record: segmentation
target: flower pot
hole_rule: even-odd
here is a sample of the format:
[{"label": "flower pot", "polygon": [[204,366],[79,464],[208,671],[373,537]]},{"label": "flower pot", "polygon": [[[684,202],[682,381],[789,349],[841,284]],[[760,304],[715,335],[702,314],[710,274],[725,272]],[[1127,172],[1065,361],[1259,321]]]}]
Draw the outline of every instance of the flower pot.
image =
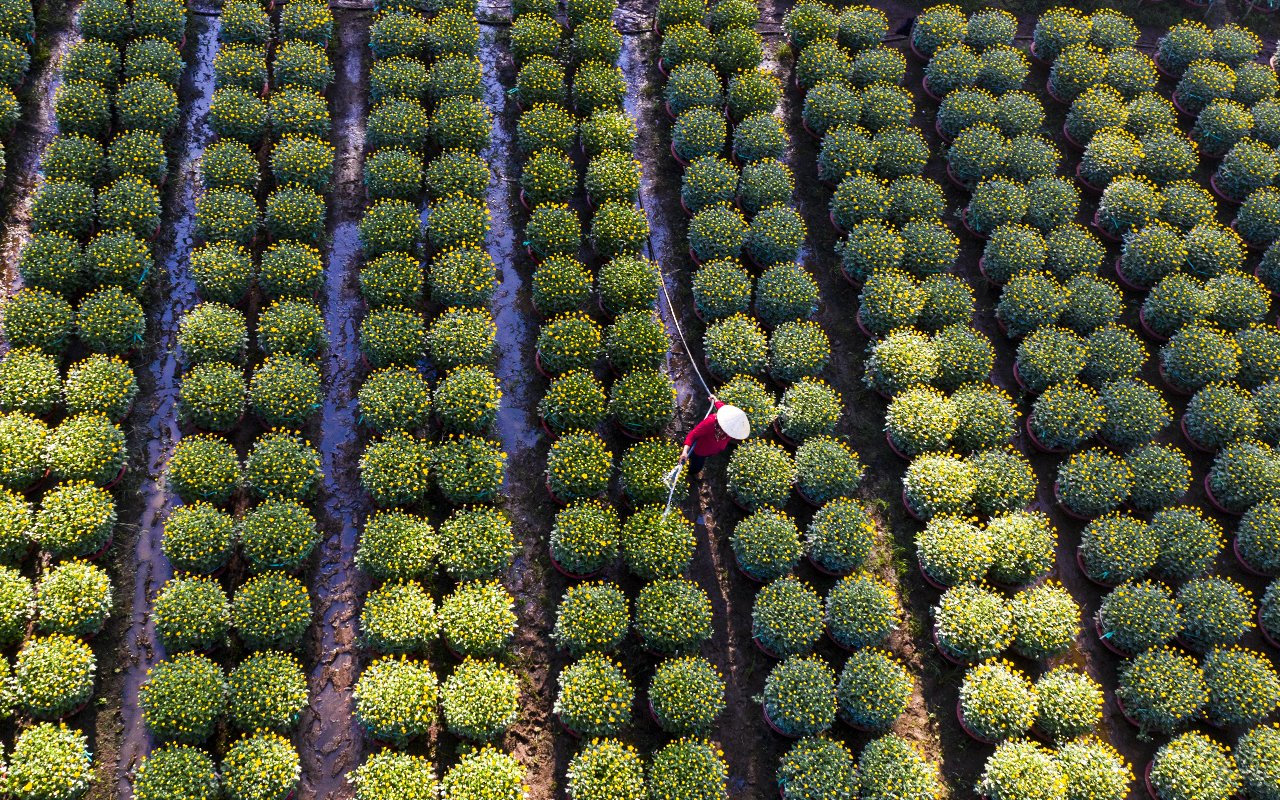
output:
[{"label": "flower pot", "polygon": [[777,727],[772,720],[766,707],[762,703],[762,714],[768,726],[775,734],[788,739],[794,739],[801,738],[797,735],[790,734],[784,732]]},{"label": "flower pot", "polygon": [[1184,108],[1180,102],[1175,91],[1171,96],[1172,102],[1179,114],[1189,119],[1195,120],[1196,114]]},{"label": "flower pot", "polygon": [[600,574],[603,570],[598,570],[587,573],[576,573],[569,570],[561,565],[549,548],[548,549],[549,559],[556,571],[566,578],[573,580],[583,580],[592,578]]},{"label": "flower pot", "polygon": [[1149,288],[1136,283],[1125,274],[1122,263],[1122,257],[1118,256],[1115,260],[1113,266],[1114,271],[1119,283],[1126,289],[1133,292],[1146,292]]},{"label": "flower pot", "polygon": [[1057,94],[1052,85],[1052,81],[1047,79],[1045,86],[1046,93],[1056,102],[1061,105],[1070,106],[1071,102]]},{"label": "flower pot", "polygon": [[855,322],[860,332],[869,339],[876,339],[878,337],[868,329],[862,318],[862,310],[860,306],[855,313]]},{"label": "flower pot", "polygon": [[1056,504],[1061,511],[1068,516],[1076,520],[1086,522],[1093,520],[1093,516],[1082,514],[1072,509],[1062,500],[1059,482],[1055,480],[1053,487],[1053,492]]},{"label": "flower pot", "polygon": [[816,561],[811,554],[806,553],[806,560],[816,571],[825,576],[839,578],[850,574],[855,570],[851,569],[841,571],[834,571],[825,567]]},{"label": "flower pot", "polygon": [[815,141],[822,142],[823,137],[816,133],[812,129],[804,119],[802,115],[801,119],[802,129]]},{"label": "flower pot", "polygon": [[565,722],[560,714],[556,714],[557,721],[562,729],[569,735],[575,739],[582,739],[583,734],[570,726]]},{"label": "flower pot", "polygon": [[904,487],[901,491],[901,497],[904,508],[910,517],[918,522],[924,523],[926,521],[912,506],[907,497]]},{"label": "flower pot", "polygon": [[1118,692],[1114,695],[1117,707],[1126,721],[1135,728],[1141,730],[1142,727],[1136,719],[1130,715],[1119,693]]},{"label": "flower pot", "polygon": [[533,208],[528,201],[524,188],[521,188],[518,193],[519,202],[526,212],[532,212]]},{"label": "flower pot", "polygon": [[669,118],[673,122],[677,120],[677,116],[672,109],[669,101],[664,101],[663,105],[665,112]]},{"label": "flower pot", "polygon": [[1015,382],[1023,392],[1032,393],[1021,376],[1020,367],[1016,357],[1012,367],[1012,371]]},{"label": "flower pot", "polygon": [[992,739],[979,735],[969,727],[965,719],[961,702],[958,698],[955,707],[956,718],[965,734],[975,741],[987,745],[995,744],[998,740]]},{"label": "flower pot", "polygon": [[931,58],[919,51],[914,42],[914,22],[911,33],[908,36],[909,48],[911,53],[918,59],[923,62],[928,62]]},{"label": "flower pot", "polygon": [[984,241],[989,238],[989,233],[981,232],[974,228],[970,220],[967,208],[960,210],[959,214],[963,227],[971,236]]},{"label": "flower pot", "polygon": [[[734,561],[735,567],[740,574],[753,583],[757,585],[764,585],[764,581],[752,575],[745,570],[739,560],[736,553],[734,553]],[[749,514],[751,510],[731,496],[731,500],[732,498],[737,506]]]},{"label": "flower pot", "polygon": [[772,425],[774,432],[783,443],[788,446],[794,448],[798,446],[798,442],[784,433],[781,428],[780,421],[775,419]]},{"label": "flower pot", "polygon": [[1025,418],[1023,426],[1033,446],[1039,451],[1048,454],[1063,454],[1068,452],[1069,448],[1057,448],[1046,445],[1041,441],[1035,433],[1032,424],[1034,412]]},{"label": "flower pot", "polygon": [[116,475],[106,483],[101,487],[108,490],[115,488],[127,473],[128,469],[128,464],[126,460],[121,466]]},{"label": "flower pot", "polygon": [[797,495],[808,505],[815,509],[820,508],[825,504],[812,498],[802,490],[798,482],[793,485],[793,487]]},{"label": "flower pot", "polygon": [[539,351],[535,350],[535,366],[537,370],[541,375],[549,380],[551,380],[556,377],[544,367]]},{"label": "flower pot", "polygon": [[892,452],[900,459],[910,462],[912,458],[897,446],[889,432],[885,431],[884,436],[885,440]]},{"label": "flower pot", "polygon": [[1186,388],[1172,380],[1166,373],[1162,363],[1158,365],[1158,371],[1162,381],[1166,388],[1172,393],[1183,396],[1190,396],[1194,394],[1193,390]]},{"label": "flower pot", "polygon": [[829,222],[838,235],[845,235],[849,232],[841,226],[836,220],[834,216],[834,212],[829,210],[828,215]]},{"label": "flower pot", "polygon": [[[1070,133],[1065,122],[1064,121],[1062,128],[1063,137],[1070,146],[1077,151],[1085,151],[1085,146],[1077,141]],[[1079,165],[1077,165],[1076,173],[1079,178]]]},{"label": "flower pot", "polygon": [[945,170],[948,178],[955,187],[965,192],[971,192],[973,187],[962,180],[956,175],[948,163]]},{"label": "flower pot", "polygon": [[569,501],[560,497],[552,488],[549,478],[544,476],[544,485],[551,499],[559,506],[566,506]]},{"label": "flower pot", "polygon": [[922,77],[921,83],[922,88],[926,95],[935,102],[940,103],[943,98],[930,88],[927,74]]},{"label": "flower pot", "polygon": [[629,429],[621,422],[615,419],[614,424],[615,428],[623,437],[632,441],[639,441],[647,438],[645,435],[637,433]]},{"label": "flower pot", "polygon": [[99,559],[109,550],[113,543],[114,539],[114,532],[99,549],[93,553],[84,557],[88,561],[93,562]]},{"label": "flower pot", "polygon": [[989,286],[996,287],[1000,287],[1004,285],[1003,282],[998,282],[992,279],[987,272],[985,266],[985,256],[980,256],[977,266],[980,274],[983,279]]},{"label": "flower pot", "polygon": [[838,648],[847,652],[856,652],[857,648],[848,645],[841,642],[835,637],[830,628],[829,624],[824,625],[824,632],[827,638]]},{"label": "flower pot", "polygon": [[1236,206],[1242,205],[1243,201],[1235,198],[1229,195],[1220,188],[1216,180],[1216,174],[1210,176],[1209,182],[1212,190],[1217,197],[1228,204]]},{"label": "flower pot", "polygon": [[1075,169],[1075,175],[1077,182],[1088,192],[1095,195],[1101,195],[1105,187],[1099,187],[1087,180],[1083,175],[1081,169],[1081,165],[1078,163]]},{"label": "flower pot", "polygon": [[1260,607],[1256,613],[1258,631],[1268,645],[1274,649],[1280,650],[1280,644],[1266,629],[1262,621],[1262,612]]},{"label": "flower pot", "polygon": [[1140,306],[1138,314],[1140,325],[1145,335],[1149,338],[1158,343],[1162,343],[1167,342],[1169,337],[1160,334],[1150,327],[1149,323],[1145,319],[1145,310]]},{"label": "flower pot", "polygon": [[876,733],[877,729],[870,726],[863,725],[855,722],[848,717],[843,711],[838,711],[837,714],[841,722],[858,732],[867,733]]},{"label": "flower pot", "polygon": [[760,652],[772,659],[781,661],[783,657],[761,642],[757,636],[753,635],[752,640],[755,645]]},{"label": "flower pot", "polygon": [[539,420],[541,426],[550,441],[554,442],[560,438],[558,434],[554,432],[545,419],[540,417]]},{"label": "flower pot", "polygon": [[1033,61],[1042,66],[1047,67],[1051,67],[1053,62],[1044,58],[1037,53],[1036,47],[1033,40],[1029,48],[1029,53]]},{"label": "flower pot", "polygon": [[1144,770],[1143,779],[1144,786],[1149,797],[1153,800],[1163,800],[1152,784],[1150,778],[1151,773],[1154,762],[1153,760],[1148,762]]},{"label": "flower pot", "polygon": [[940,140],[947,144],[951,144],[953,142],[952,138],[947,136],[942,129],[940,119],[936,117],[934,125],[935,131]]},{"label": "flower pot", "polygon": [[926,583],[933,588],[941,592],[945,591],[951,586],[933,578],[923,564],[924,563],[918,561],[917,563],[919,572]]},{"label": "flower pot", "polygon": [[1131,657],[1132,655],[1110,642],[1108,637],[1103,630],[1100,621],[1095,618],[1094,623],[1095,632],[1099,641],[1105,648],[1118,657],[1127,659]]},{"label": "flower pot", "polygon": [[1216,448],[1214,448],[1204,445],[1194,438],[1188,430],[1186,423],[1186,415],[1185,413],[1179,417],[1179,427],[1183,436],[1193,449],[1203,453],[1212,454],[1216,452]]},{"label": "flower pot", "polygon": [[1110,242],[1117,243],[1121,242],[1121,237],[1111,231],[1101,222],[1100,211],[1095,211],[1090,223],[1094,229],[1098,231],[1100,235]]},{"label": "flower pot", "polygon": [[681,208],[687,217],[692,218],[694,213],[689,209],[682,195],[680,198],[680,204]]},{"label": "flower pot", "polygon": [[30,496],[38,494],[43,491],[48,481],[51,471],[47,467],[42,476],[33,481],[27,488],[23,490],[23,494]]},{"label": "flower pot", "polygon": [[703,262],[696,254],[691,246],[688,250],[688,254],[690,259],[696,267],[701,267]]},{"label": "flower pot", "polygon": [[1223,506],[1214,493],[1211,486],[1208,473],[1205,474],[1202,483],[1207,498],[1213,507],[1219,512],[1226,515],[1235,516],[1242,516],[1243,512],[1232,511]]},{"label": "flower pot", "polygon": [[678,155],[674,147],[674,141],[668,147],[673,158],[682,168],[686,168],[689,166],[689,162]]},{"label": "flower pot", "polygon": [[525,249],[528,256],[536,265],[541,265],[543,261],[543,257],[534,250],[531,245],[526,245]]},{"label": "flower pot", "polygon": [[932,639],[936,650],[949,662],[954,665],[959,666],[966,664],[967,660],[954,654],[945,646],[940,641],[937,634],[937,630],[935,625],[932,632]]},{"label": "flower pot", "polygon": [[1092,576],[1086,568],[1083,558],[1082,551],[1078,545],[1075,552],[1075,559],[1078,567],[1082,575],[1090,582],[1100,587],[1110,589],[1115,588],[1121,582],[1109,582]]},{"label": "flower pot", "polygon": [[1271,578],[1275,576],[1256,567],[1245,557],[1240,548],[1238,538],[1233,538],[1232,547],[1235,558],[1243,570],[1252,575],[1264,578]]}]

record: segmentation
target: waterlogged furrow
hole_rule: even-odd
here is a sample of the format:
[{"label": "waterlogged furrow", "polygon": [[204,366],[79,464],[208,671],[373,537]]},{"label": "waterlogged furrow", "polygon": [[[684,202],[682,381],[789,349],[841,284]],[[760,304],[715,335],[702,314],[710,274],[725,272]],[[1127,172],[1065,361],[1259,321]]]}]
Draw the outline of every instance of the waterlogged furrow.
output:
[{"label": "waterlogged furrow", "polygon": [[179,321],[197,300],[187,258],[194,240],[195,200],[199,186],[198,161],[211,137],[206,118],[213,89],[212,61],[217,50],[218,18],[195,14],[191,18],[191,54],[182,90],[183,116],[176,137],[175,159],[170,166],[171,186],[169,212],[158,240],[162,281],[155,291],[158,299],[150,323],[152,335],[145,351],[151,357],[138,410],[147,415],[144,440],[145,476],[136,491],[142,505],[133,552],[122,570],[122,578],[133,578],[127,628],[122,637],[124,674],[120,687],[120,739],[114,773],[119,798],[132,797],[134,772],[153,745],[138,704],[138,692],[149,670],[165,653],[156,638],[152,603],[159,588],[172,576],[172,566],[161,550],[164,522],[173,506],[173,497],[163,489],[163,476],[180,433],[177,410],[181,372],[176,341]]},{"label": "waterlogged furrow", "polygon": [[316,600],[318,626],[313,630],[309,650],[312,661],[311,700],[302,722],[303,798],[337,798],[350,795],[349,772],[357,766],[362,742],[355,719],[352,693],[358,662],[356,602],[363,584],[354,560],[360,521],[367,512],[367,502],[358,482],[359,436],[357,421],[357,392],[361,357],[357,329],[362,308],[357,281],[360,248],[358,223],[363,211],[363,148],[368,89],[368,13],[354,10],[336,10],[335,33],[339,50],[330,98],[334,127],[334,173],[330,203],[323,306],[329,344],[323,363],[326,393],[321,414],[319,447],[324,475],[320,488],[319,518],[324,533],[311,590]]}]

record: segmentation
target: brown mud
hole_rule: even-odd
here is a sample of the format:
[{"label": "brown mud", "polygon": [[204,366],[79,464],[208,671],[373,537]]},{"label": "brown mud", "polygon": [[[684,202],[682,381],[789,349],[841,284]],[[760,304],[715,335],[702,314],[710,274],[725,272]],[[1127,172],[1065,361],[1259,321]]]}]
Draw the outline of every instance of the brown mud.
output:
[{"label": "brown mud", "polygon": [[[121,521],[137,520],[136,525],[119,525],[117,604],[128,603],[106,628],[105,640],[119,643],[119,656],[99,666],[105,678],[100,692],[120,703],[99,714],[98,729],[99,789],[121,799],[132,797],[132,775],[153,744],[138,707],[138,691],[150,667],[164,656],[156,637],[149,609],[156,593],[173,572],[160,547],[164,523],[174,499],[165,491],[163,474],[180,434],[177,413],[181,367],[178,360],[176,338],[180,320],[197,298],[187,259],[193,244],[195,203],[199,187],[198,160],[212,137],[205,122],[213,89],[212,61],[217,50],[218,21],[214,18],[191,14],[185,72],[179,94],[183,113],[170,155],[166,215],[156,249],[158,276],[151,289],[147,344],[141,357],[147,368],[139,372],[140,396],[130,421],[131,462],[144,464],[141,481],[127,493],[121,507]],[[114,742],[115,750],[103,746]]]},{"label": "brown mud", "polygon": [[[734,569],[728,536],[737,513],[724,490],[723,463],[709,462],[695,494],[686,504],[686,513],[695,521],[699,544],[688,576],[708,593],[712,603],[714,634],[702,652],[720,671],[726,680],[726,707],[712,736],[723,750],[729,769],[729,792],[732,797],[766,798],[776,796],[772,774],[785,742],[768,731],[754,696],[762,689],[770,664],[751,642],[751,606],[755,588]],[[668,366],[679,391],[681,435],[707,412],[707,392],[695,363],[702,362],[702,323],[694,316],[690,282],[693,267],[687,252],[687,221],[680,208],[679,195],[682,173],[668,151],[670,123],[660,102],[664,80],[656,65],[661,39],[651,31],[657,4],[651,0],[637,4],[622,3],[624,45],[621,65],[628,84],[627,101],[637,123],[636,157],[645,167],[641,188],[641,203],[649,220],[651,257],[660,263],[667,292],[660,303],[664,321],[674,338]],[[683,344],[676,330],[683,332]]]},{"label": "brown mud", "polygon": [[559,796],[556,786],[571,754],[573,742],[558,727],[551,711],[556,692],[553,671],[560,662],[550,634],[554,622],[553,605],[564,585],[550,565],[546,547],[553,509],[543,486],[545,442],[535,408],[546,387],[533,363],[538,326],[527,284],[533,268],[520,239],[524,223],[517,198],[521,161],[516,142],[517,104],[507,101],[506,86],[514,84],[516,70],[500,24],[509,17],[509,9],[490,8],[483,12],[479,56],[484,69],[484,99],[495,115],[490,147],[483,155],[492,170],[486,203],[492,219],[485,245],[498,270],[498,285],[490,308],[497,327],[497,377],[503,394],[494,429],[507,455],[502,507],[511,518],[520,546],[505,583],[515,599],[518,627],[511,647],[513,666],[521,681],[520,711],[503,744],[525,766],[529,800],[549,800]]},{"label": "brown mud", "polygon": [[321,365],[326,389],[317,441],[324,473],[317,511],[323,540],[310,580],[315,619],[306,644],[311,699],[300,724],[299,744],[303,773],[299,796],[302,800],[350,798],[353,793],[346,776],[360,761],[363,741],[355,719],[352,691],[362,658],[356,637],[358,613],[357,600],[367,590],[367,579],[355,568],[354,555],[368,502],[359,484],[357,464],[364,446],[357,425],[357,394],[360,382],[361,359],[357,331],[363,307],[357,283],[361,250],[357,226],[364,210],[363,154],[368,78],[368,30],[372,14],[362,10],[335,9],[335,42],[331,47],[336,79],[329,92],[335,153],[333,186],[329,196],[328,246],[322,306],[330,341]]},{"label": "brown mud", "polygon": [[57,132],[54,116],[54,95],[63,78],[59,66],[61,57],[79,37],[75,16],[79,3],[75,0],[49,0],[38,9],[35,47],[25,83],[17,93],[21,108],[21,116],[5,146],[6,165],[3,189],[4,229],[0,241],[0,261],[4,266],[4,290],[7,297],[22,287],[16,268],[18,254],[29,235],[31,201],[40,177],[40,163],[45,148]]}]

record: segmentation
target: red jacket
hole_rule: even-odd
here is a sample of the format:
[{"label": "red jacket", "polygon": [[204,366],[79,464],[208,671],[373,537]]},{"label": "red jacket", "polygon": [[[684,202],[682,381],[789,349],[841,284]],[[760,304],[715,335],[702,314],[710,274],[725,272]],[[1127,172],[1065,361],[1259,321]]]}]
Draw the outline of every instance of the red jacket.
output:
[{"label": "red jacket", "polygon": [[[694,455],[703,456],[710,456],[722,452],[733,440],[719,426],[714,412],[699,422],[687,435],[684,444],[690,447]],[[717,400],[714,405],[717,410],[726,404]]]}]

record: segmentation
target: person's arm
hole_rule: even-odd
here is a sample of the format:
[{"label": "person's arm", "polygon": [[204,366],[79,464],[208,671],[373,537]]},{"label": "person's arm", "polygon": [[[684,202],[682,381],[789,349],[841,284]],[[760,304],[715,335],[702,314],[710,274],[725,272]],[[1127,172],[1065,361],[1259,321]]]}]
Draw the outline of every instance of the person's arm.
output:
[{"label": "person's arm", "polygon": [[[713,430],[716,424],[716,420],[714,410],[690,430],[686,437],[679,461],[686,461],[700,437]],[[725,404],[714,395],[708,395],[716,411]]]}]

